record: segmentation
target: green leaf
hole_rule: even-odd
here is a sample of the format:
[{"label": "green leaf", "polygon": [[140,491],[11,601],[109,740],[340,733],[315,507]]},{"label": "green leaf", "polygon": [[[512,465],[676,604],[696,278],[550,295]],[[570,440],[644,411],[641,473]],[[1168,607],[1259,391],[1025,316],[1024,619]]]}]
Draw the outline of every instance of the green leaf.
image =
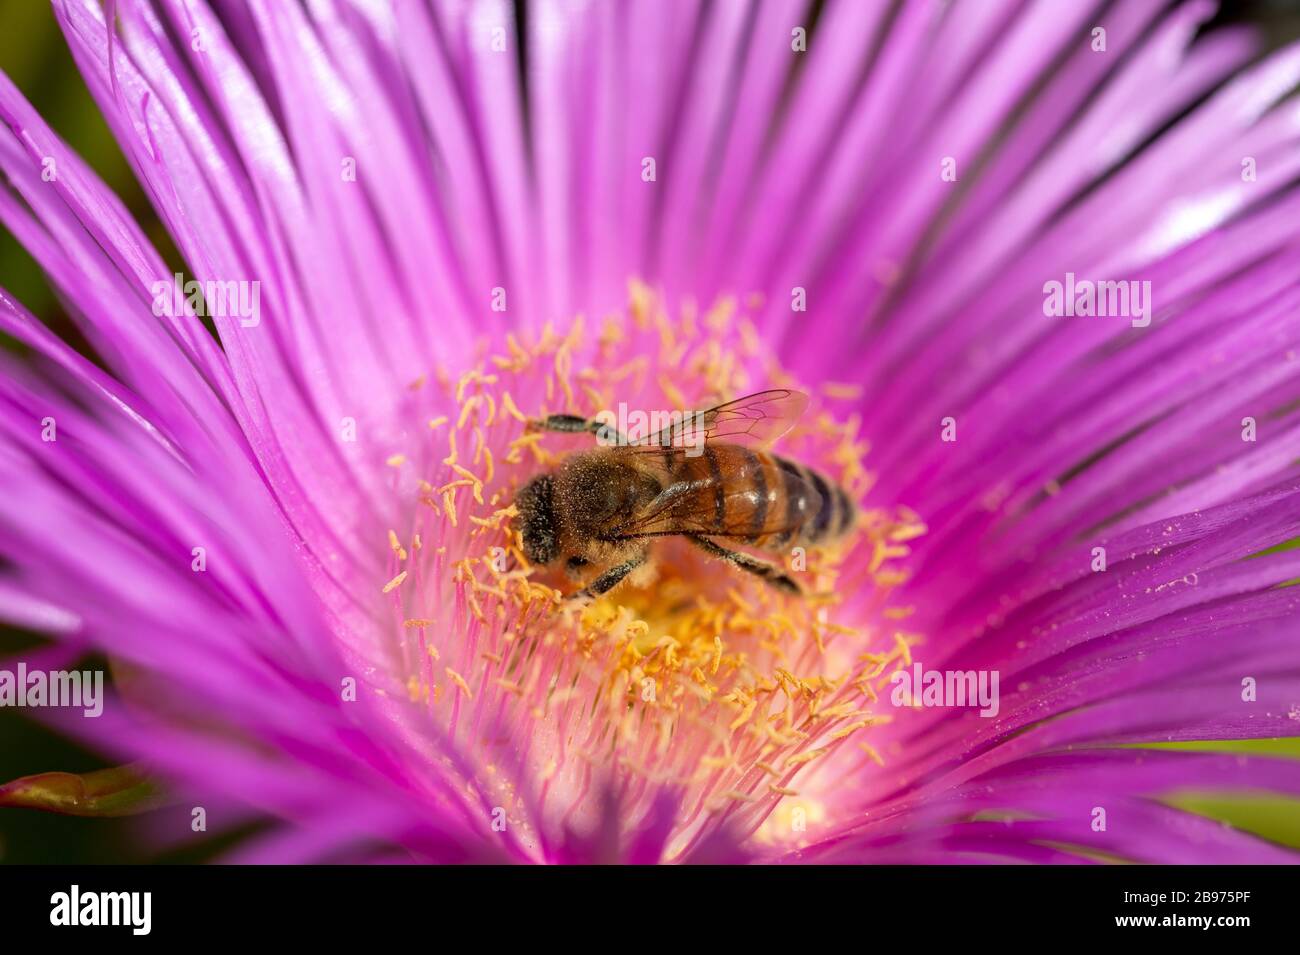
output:
[{"label": "green leaf", "polygon": [[51,772],[22,777],[0,786],[0,807],[32,808],[60,814],[93,817],[111,817],[137,814],[160,807],[167,801],[160,786],[141,771],[136,763],[82,774]]}]

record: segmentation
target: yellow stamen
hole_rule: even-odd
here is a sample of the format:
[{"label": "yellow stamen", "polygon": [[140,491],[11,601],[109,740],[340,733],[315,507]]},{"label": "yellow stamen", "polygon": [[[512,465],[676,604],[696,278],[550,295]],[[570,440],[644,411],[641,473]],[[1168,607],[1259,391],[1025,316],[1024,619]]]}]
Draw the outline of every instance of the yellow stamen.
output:
[{"label": "yellow stamen", "polygon": [[447,676],[465,695],[469,700],[473,700],[473,694],[464,678],[456,671],[450,667],[446,667],[445,672]]},{"label": "yellow stamen", "polygon": [[[436,661],[440,651],[425,641],[441,641],[446,677],[430,689],[427,673],[418,685],[434,711],[473,697],[467,681],[477,679],[484,700],[474,703],[526,732],[527,718],[582,721],[561,762],[540,753],[545,776],[565,776],[557,791],[580,788],[579,768],[614,758],[622,771],[666,784],[701,786],[700,804],[741,803],[734,811],[756,821],[777,801],[798,793],[783,783],[796,771],[885,721],[869,712],[891,668],[908,664],[921,635],[898,630],[915,608],[892,606],[890,589],[905,581],[910,542],[926,532],[920,516],[906,509],[865,511],[841,543],[808,549],[806,565],[791,571],[789,555],[764,554],[798,577],[807,597],[789,597],[670,541],[655,544],[655,566],[587,606],[574,606],[555,585],[575,589],[550,567],[534,569],[524,557],[512,497],[529,478],[554,468],[572,445],[527,427],[553,410],[589,416],[633,396],[661,393],[666,404],[684,410],[795,380],[766,362],[761,337],[734,297],[672,316],[649,285],[629,283],[631,323],[600,319],[586,342],[580,321],[561,335],[550,325],[522,342],[509,334],[503,355],[480,354],[480,365],[444,387],[458,411],[427,421],[432,430],[448,424],[448,457],[420,486],[416,499],[455,528],[465,516],[466,529],[417,554],[418,534],[407,553],[395,531],[388,531],[389,549],[421,572],[419,593],[404,601],[402,638]],[[782,441],[781,452],[817,468],[862,498],[874,480],[861,463],[867,448],[854,417],[845,422],[814,410]],[[833,382],[814,390],[825,398],[859,399],[860,386]],[[465,739],[486,753],[506,741]],[[429,601],[440,622],[415,616]],[[387,594],[401,585],[405,571],[384,587]],[[528,396],[526,415],[511,393]],[[419,524],[435,520],[421,510]]]}]

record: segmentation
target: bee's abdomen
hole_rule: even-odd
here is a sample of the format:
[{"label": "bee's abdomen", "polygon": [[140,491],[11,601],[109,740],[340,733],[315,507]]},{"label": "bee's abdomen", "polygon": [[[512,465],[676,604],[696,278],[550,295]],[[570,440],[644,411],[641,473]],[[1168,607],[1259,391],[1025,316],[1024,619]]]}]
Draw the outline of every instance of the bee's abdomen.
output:
[{"label": "bee's abdomen", "polygon": [[700,491],[682,498],[681,508],[711,532],[769,550],[782,550],[793,545],[823,543],[843,534],[856,523],[857,510],[846,490],[813,469],[777,455],[737,445],[707,445],[700,459],[683,458],[675,482],[698,485]]},{"label": "bee's abdomen", "polygon": [[842,535],[856,523],[857,507],[845,489],[816,470],[785,458],[773,455],[773,460],[787,486],[783,496],[786,508],[786,514],[782,524],[785,529],[773,536],[770,545],[778,547],[801,543],[824,543]]},{"label": "bee's abdomen", "polygon": [[766,451],[731,446],[717,449],[712,460],[727,477],[728,494],[718,496],[716,516],[718,526],[727,526],[730,535],[765,549],[783,549],[789,546],[827,542],[846,532],[856,522],[857,508],[844,489],[815,470]]}]

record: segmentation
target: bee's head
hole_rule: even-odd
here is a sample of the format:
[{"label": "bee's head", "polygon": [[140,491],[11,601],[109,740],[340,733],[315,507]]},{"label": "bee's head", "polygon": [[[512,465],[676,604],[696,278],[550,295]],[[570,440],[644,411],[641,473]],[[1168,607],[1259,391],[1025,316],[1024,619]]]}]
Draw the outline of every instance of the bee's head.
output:
[{"label": "bee's head", "polygon": [[554,507],[554,478],[549,475],[542,475],[533,479],[516,494],[515,503],[518,512],[514,520],[514,527],[520,534],[525,555],[532,564],[542,565],[547,564],[558,558],[559,548]]}]

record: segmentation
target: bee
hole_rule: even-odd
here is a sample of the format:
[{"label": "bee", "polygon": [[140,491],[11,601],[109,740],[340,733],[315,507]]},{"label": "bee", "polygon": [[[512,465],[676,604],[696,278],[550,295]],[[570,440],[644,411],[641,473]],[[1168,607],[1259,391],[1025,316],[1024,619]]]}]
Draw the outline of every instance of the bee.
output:
[{"label": "bee", "polygon": [[826,543],[855,527],[859,510],[846,489],[814,470],[762,448],[788,430],[807,407],[807,395],[792,390],[775,388],[679,417],[689,425],[670,427],[634,443],[603,421],[557,414],[528,424],[531,430],[600,435],[602,446],[568,455],[554,471],[535,476],[516,494],[513,526],[520,536],[524,555],[536,566],[562,566],[572,579],[589,581],[569,599],[604,595],[648,561],[654,539],[677,535],[705,552],[792,594],[802,593],[800,586],[774,563],[734,549],[738,545],[775,555],[795,546]]}]

